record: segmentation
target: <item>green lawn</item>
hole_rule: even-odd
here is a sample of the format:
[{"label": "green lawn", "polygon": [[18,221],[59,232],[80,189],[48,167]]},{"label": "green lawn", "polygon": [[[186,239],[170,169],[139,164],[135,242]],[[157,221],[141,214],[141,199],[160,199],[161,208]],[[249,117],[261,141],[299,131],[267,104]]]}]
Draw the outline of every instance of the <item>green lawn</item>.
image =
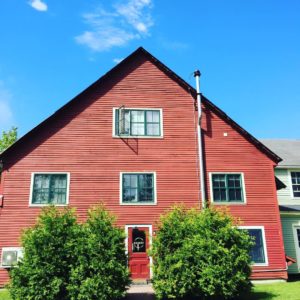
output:
[{"label": "green lawn", "polygon": [[[247,298],[243,298],[243,300],[300,300],[300,281],[295,281],[297,282],[279,283],[267,284],[263,284],[255,285],[251,294]],[[0,291],[0,300],[11,300],[7,291],[3,290],[4,291]]]},{"label": "green lawn", "polygon": [[250,296],[242,300],[256,300],[260,299],[265,300],[300,300],[300,281],[297,281],[293,282],[281,283],[263,284],[259,284],[255,285],[251,294]]},{"label": "green lawn", "polygon": [[9,295],[8,291],[4,290],[1,290],[0,293],[0,300],[10,300],[11,299]]}]

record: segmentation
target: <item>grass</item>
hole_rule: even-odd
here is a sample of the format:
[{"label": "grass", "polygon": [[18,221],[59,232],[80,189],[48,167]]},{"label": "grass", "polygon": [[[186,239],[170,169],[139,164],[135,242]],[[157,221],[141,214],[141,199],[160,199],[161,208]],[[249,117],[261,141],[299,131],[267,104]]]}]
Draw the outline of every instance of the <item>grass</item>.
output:
[{"label": "grass", "polygon": [[8,291],[6,290],[0,290],[0,300],[10,300],[11,299]]},{"label": "grass", "polygon": [[[251,293],[247,298],[243,298],[243,300],[300,300],[300,281],[293,282],[281,283],[263,284],[255,285]],[[7,290],[2,290],[0,293],[0,300],[11,300],[11,299]]]},{"label": "grass", "polygon": [[300,300],[300,281],[296,281],[294,282],[288,282],[265,284],[259,284],[255,285],[251,293],[248,297],[243,299],[244,300]]}]

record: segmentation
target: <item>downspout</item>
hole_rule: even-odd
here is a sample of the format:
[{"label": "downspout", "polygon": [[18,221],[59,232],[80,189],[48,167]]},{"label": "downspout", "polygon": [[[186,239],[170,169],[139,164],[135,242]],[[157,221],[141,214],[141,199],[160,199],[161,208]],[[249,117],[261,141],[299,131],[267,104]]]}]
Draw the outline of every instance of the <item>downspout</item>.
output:
[{"label": "downspout", "polygon": [[204,159],[202,142],[201,121],[202,111],[201,104],[200,83],[200,78],[201,74],[199,70],[194,71],[194,76],[196,81],[197,101],[198,118],[197,123],[197,128],[198,146],[199,166],[200,183],[201,195],[202,205],[202,209],[206,208],[206,198],[205,200],[206,194],[205,187],[204,166],[203,168],[204,163]]}]

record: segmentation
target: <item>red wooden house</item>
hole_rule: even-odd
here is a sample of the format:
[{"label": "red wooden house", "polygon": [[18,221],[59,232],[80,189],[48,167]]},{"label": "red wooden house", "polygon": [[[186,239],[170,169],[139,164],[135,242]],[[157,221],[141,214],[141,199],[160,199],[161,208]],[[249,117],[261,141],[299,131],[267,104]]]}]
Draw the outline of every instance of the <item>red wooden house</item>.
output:
[{"label": "red wooden house", "polygon": [[[88,207],[103,202],[118,218],[118,225],[123,227],[128,236],[126,243],[130,257],[129,262],[133,278],[151,278],[151,260],[146,253],[155,231],[159,215],[175,203],[184,203],[187,207],[201,206],[197,135],[196,90],[145,50],[141,47],[43,122],[20,139],[0,156],[2,166],[0,222],[0,286],[8,281],[7,268],[20,256],[19,241],[21,229],[33,225],[42,207],[51,203],[60,206],[76,207],[80,219],[85,218]],[[201,121],[203,146],[206,192],[205,197],[211,205],[227,206],[233,215],[241,218],[243,225],[256,239],[256,244],[251,252],[253,263],[252,279],[286,279],[287,275],[273,168],[281,159],[242,128],[206,98],[202,96],[202,117]]]}]

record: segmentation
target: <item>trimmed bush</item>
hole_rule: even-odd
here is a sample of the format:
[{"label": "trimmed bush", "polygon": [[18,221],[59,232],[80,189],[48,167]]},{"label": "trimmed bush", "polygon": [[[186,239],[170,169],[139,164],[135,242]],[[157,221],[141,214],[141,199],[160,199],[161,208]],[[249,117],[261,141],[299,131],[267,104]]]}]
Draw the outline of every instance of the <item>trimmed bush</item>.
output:
[{"label": "trimmed bush", "polygon": [[125,253],[125,248],[124,244],[125,236],[124,230],[113,226],[114,219],[102,206],[89,211],[89,215],[87,221],[83,226],[82,235],[76,249],[76,255],[79,259],[78,264],[72,269],[71,273],[69,289],[70,295],[70,299],[77,300],[87,300],[94,299],[100,300],[117,299],[125,296],[126,287],[130,284],[129,273],[127,266],[127,257]]},{"label": "trimmed bush", "polygon": [[185,297],[198,297],[204,299],[230,299],[249,291],[251,284],[249,278],[251,272],[249,252],[252,245],[251,239],[246,232],[238,229],[235,220],[226,213],[208,208],[200,212],[194,209],[187,210],[183,207],[174,207],[170,212],[161,217],[157,234],[154,239],[151,253],[154,258],[154,272],[153,285],[158,299],[167,298],[179,299]]},{"label": "trimmed bush", "polygon": [[22,245],[24,249],[24,259],[10,272],[11,280],[9,287],[12,298],[16,300],[33,299],[37,300],[98,299],[116,299],[124,295],[129,281],[124,244],[124,234],[122,230],[113,226],[113,217],[101,206],[89,212],[88,220],[82,224],[78,224],[73,210],[67,209],[59,210],[54,207],[48,207],[44,209],[39,217],[36,225],[32,228],[25,230],[22,236]]}]

